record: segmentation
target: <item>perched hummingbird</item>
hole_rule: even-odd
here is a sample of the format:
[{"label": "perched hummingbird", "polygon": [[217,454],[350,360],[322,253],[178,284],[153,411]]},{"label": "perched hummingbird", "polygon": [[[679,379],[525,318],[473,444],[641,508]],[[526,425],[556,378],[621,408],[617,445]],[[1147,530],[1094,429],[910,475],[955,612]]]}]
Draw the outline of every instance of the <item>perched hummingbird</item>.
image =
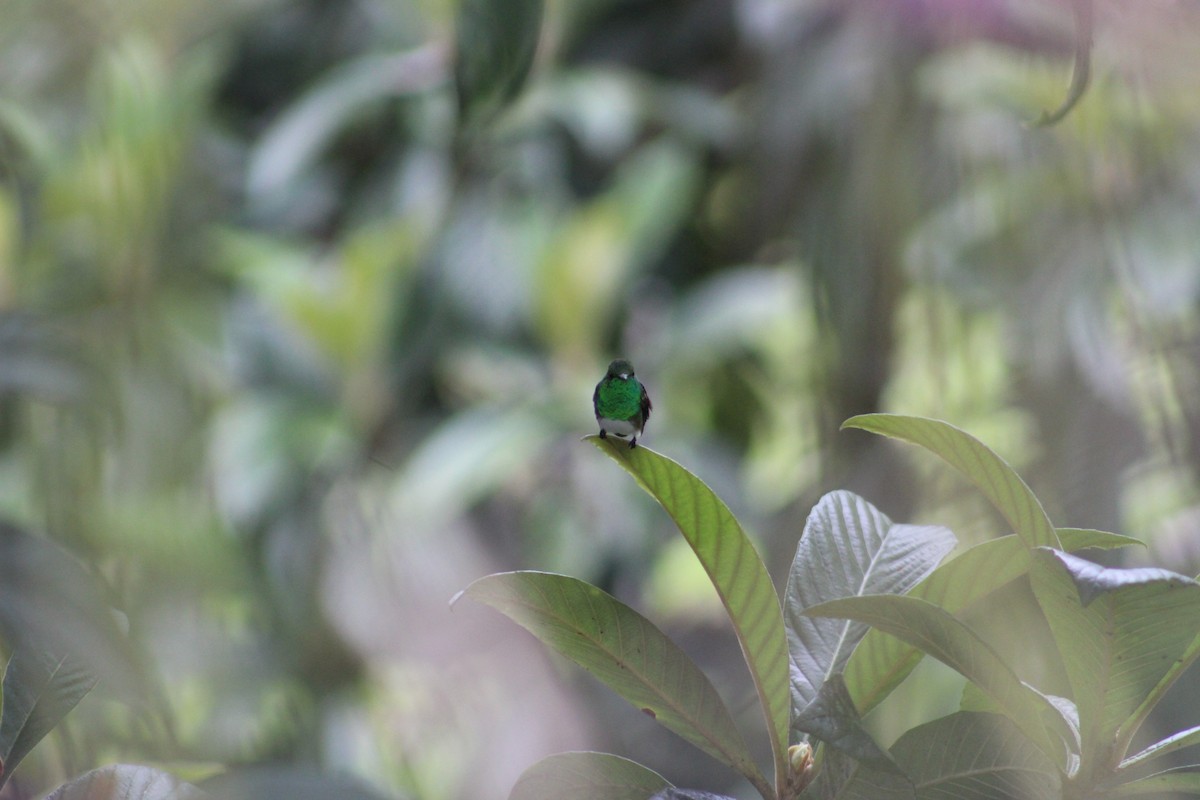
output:
[{"label": "perched hummingbird", "polygon": [[609,433],[621,438],[630,437],[630,449],[636,448],[637,438],[642,432],[651,412],[652,404],[645,387],[636,378],[632,365],[624,359],[616,359],[609,364],[605,377],[597,384],[593,396],[593,402],[596,419],[600,427],[600,438],[605,439]]}]

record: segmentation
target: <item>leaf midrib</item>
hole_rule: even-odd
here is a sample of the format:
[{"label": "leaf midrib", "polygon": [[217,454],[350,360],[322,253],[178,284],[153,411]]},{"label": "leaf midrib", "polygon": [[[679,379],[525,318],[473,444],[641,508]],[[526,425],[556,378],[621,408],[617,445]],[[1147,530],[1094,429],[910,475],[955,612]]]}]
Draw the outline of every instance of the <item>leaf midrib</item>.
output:
[{"label": "leaf midrib", "polygon": [[[891,524],[880,541],[880,545],[871,558],[868,565],[863,574],[863,579],[859,582],[855,596],[861,596],[866,586],[878,560],[883,553],[888,539],[896,528],[896,524]],[[838,657],[850,629],[854,624],[861,624],[846,619],[843,624],[827,668],[823,677],[823,681],[827,681],[835,673],[834,666],[838,662]]]}]

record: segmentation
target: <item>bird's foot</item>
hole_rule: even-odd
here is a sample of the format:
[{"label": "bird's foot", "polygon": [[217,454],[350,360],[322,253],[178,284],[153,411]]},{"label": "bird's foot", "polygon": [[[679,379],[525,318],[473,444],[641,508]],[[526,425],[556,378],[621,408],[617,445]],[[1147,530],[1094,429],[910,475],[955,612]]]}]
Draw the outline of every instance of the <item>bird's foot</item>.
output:
[{"label": "bird's foot", "polygon": [[633,437],[632,438],[630,442],[629,449],[635,449],[637,445],[637,436]]},{"label": "bird's foot", "polygon": [[607,431],[603,428],[600,429],[599,437],[602,439],[606,439],[607,437]]}]

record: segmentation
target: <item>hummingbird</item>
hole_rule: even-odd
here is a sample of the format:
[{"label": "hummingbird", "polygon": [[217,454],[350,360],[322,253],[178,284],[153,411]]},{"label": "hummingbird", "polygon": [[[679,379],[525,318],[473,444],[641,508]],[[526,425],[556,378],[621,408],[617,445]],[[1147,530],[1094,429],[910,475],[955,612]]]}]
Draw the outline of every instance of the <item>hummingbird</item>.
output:
[{"label": "hummingbird", "polygon": [[609,364],[605,377],[597,384],[593,396],[594,413],[600,428],[599,438],[606,439],[609,433],[621,438],[630,437],[630,450],[636,447],[638,437],[642,432],[651,412],[652,404],[645,387],[636,378],[632,365],[625,359],[616,359]]}]

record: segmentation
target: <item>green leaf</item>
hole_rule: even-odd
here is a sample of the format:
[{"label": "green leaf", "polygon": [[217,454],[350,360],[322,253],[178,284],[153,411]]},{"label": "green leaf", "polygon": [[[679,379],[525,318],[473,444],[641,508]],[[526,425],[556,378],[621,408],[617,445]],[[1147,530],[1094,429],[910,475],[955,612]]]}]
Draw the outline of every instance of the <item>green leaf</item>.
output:
[{"label": "green leaf", "polygon": [[0,765],[4,766],[0,778],[0,788],[23,759],[43,737],[51,731],[95,686],[97,679],[93,673],[64,657],[55,657],[25,648],[18,648],[11,657],[4,675],[2,711],[0,715]]},{"label": "green leaf", "polygon": [[[909,592],[909,596],[925,599],[953,614],[960,613],[1027,572],[1028,551],[1014,534],[975,545],[939,567]],[[845,669],[846,683],[860,713],[865,715],[895,689],[923,657],[919,650],[894,637],[872,629],[854,651]],[[1058,533],[1064,546],[1069,550],[1088,548],[1112,548],[1142,543],[1137,539],[1100,531],[1060,528]]]},{"label": "green leaf", "polygon": [[1160,773],[1123,784],[1107,790],[1103,797],[1107,799],[1154,795],[1161,796],[1173,793],[1200,795],[1200,772],[1187,770]]},{"label": "green leaf", "polygon": [[[924,599],[952,614],[957,613],[1024,574],[1027,570],[1028,552],[1017,537],[1010,535],[976,545],[940,566],[909,592],[908,596]],[[846,667],[846,682],[860,712],[865,714],[883,700],[911,671],[922,658],[921,651],[902,640],[872,629],[855,650]]]},{"label": "green leaf", "polygon": [[1083,753],[1095,753],[1101,769],[1111,756],[1106,749],[1113,745],[1119,758],[1150,707],[1146,699],[1160,698],[1173,681],[1199,653],[1194,646],[1200,626],[1200,583],[1162,569],[1108,569],[1067,553],[1041,549],[1035,553],[1034,592],[1056,638],[1079,711]]},{"label": "green leaf", "polygon": [[159,770],[144,766],[128,765],[111,765],[96,769],[62,786],[47,796],[45,800],[211,800],[208,794]]},{"label": "green leaf", "polygon": [[978,487],[1009,523],[1028,548],[1043,546],[1059,547],[1060,543],[1054,528],[1036,496],[1014,470],[990,448],[965,432],[945,422],[926,418],[886,414],[868,414],[854,417],[844,422],[842,428],[856,428],[888,436],[922,446],[939,456],[961,472]]},{"label": "green leaf", "polygon": [[544,0],[461,0],[457,16],[454,73],[461,124],[465,122],[485,122],[494,116],[518,94],[528,75],[536,53],[544,9]]},{"label": "green leaf", "polygon": [[254,145],[246,169],[246,193],[260,202],[272,198],[279,193],[294,188],[298,180],[336,139],[337,135],[361,117],[371,106],[378,106],[402,93],[426,88],[429,81],[414,77],[442,72],[440,68],[431,68],[429,52],[422,49],[398,55],[370,54],[344,63],[320,78],[280,115],[276,116]]},{"label": "green leaf", "polygon": [[726,505],[699,479],[677,463],[645,447],[633,448],[591,435],[587,439],[622,466],[668,512],[704,567],[728,612],[751,673],[768,723],[767,728],[775,758],[776,784],[781,785],[785,776],[790,707],[788,650],[782,614],[769,573],[746,534]]},{"label": "green leaf", "polygon": [[542,760],[525,770],[510,793],[508,800],[560,800],[566,796],[575,800],[644,800],[652,794],[671,787],[670,783],[655,772],[631,760],[610,754],[591,752],[572,752],[553,755]]},{"label": "green leaf", "polygon": [[57,660],[64,659],[72,669],[87,670],[100,680],[101,688],[137,706],[151,701],[163,704],[161,689],[133,641],[120,628],[115,613],[106,600],[103,586],[78,560],[43,537],[36,536],[0,520],[0,638],[15,652],[24,649]]},{"label": "green leaf", "polygon": [[809,609],[805,613],[815,616],[845,617],[869,624],[918,648],[954,669],[981,688],[1044,753],[1065,765],[1071,754],[1065,744],[1073,739],[1070,727],[1060,710],[1046,697],[1018,679],[1009,666],[974,631],[942,609],[925,600],[899,596],[865,596],[831,601]]},{"label": "green leaf", "polygon": [[1125,759],[1119,766],[1119,770],[1127,770],[1141,765],[1183,748],[1200,744],[1200,725],[1172,735],[1149,746],[1135,755]]},{"label": "green leaf", "polygon": [[826,494],[810,512],[791,569],[784,600],[785,618],[791,661],[791,685],[794,727],[796,715],[814,700],[825,681],[833,674],[842,672],[856,645],[870,629],[864,624],[833,618],[814,618],[803,615],[805,609],[829,600],[867,594],[903,594],[926,577],[957,544],[952,532],[942,527],[898,525],[864,499],[844,490]]},{"label": "green leaf", "polygon": [[[1072,743],[1072,754],[1065,771],[1067,775],[1074,776],[1078,771],[1079,763],[1078,752],[1080,748],[1079,715],[1074,700],[1049,694],[1043,694],[1046,700],[1058,709],[1065,727],[1066,739]],[[975,684],[968,682],[964,685],[959,706],[959,711],[985,712],[1002,715],[1003,711],[994,700]]]},{"label": "green leaf", "polygon": [[1070,85],[1066,97],[1054,112],[1044,111],[1034,123],[1035,127],[1047,127],[1055,125],[1063,119],[1078,102],[1084,93],[1089,82],[1091,70],[1091,52],[1094,38],[1095,14],[1092,0],[1072,0],[1076,28],[1075,33],[1076,38],[1074,64]]},{"label": "green leaf", "polygon": [[1146,547],[1146,543],[1137,538],[1109,532],[1092,529],[1066,528],[1057,528],[1056,532],[1060,540],[1063,550],[1070,552],[1091,548],[1104,549],[1113,549],[1121,547],[1136,545]]},{"label": "green leaf", "polygon": [[840,674],[836,673],[823,682],[817,695],[799,714],[794,724],[801,731],[812,734],[830,747],[839,750],[857,761],[865,762],[884,770],[896,771],[896,767],[863,726]]},{"label": "green leaf", "polygon": [[1043,800],[1061,797],[1060,776],[1056,768],[1006,716],[973,712],[958,712],[912,729],[899,738],[891,750],[894,760],[904,768],[916,787],[917,798],[970,798],[974,800]]},{"label": "green leaf", "polygon": [[514,572],[491,575],[477,580],[465,590],[465,594],[504,613],[557,652],[576,662],[635,706],[696,746],[742,773],[758,787],[765,783],[721,697],[693,661],[644,616],[596,587],[572,577],[538,572]]},{"label": "green leaf", "polygon": [[911,781],[893,767],[887,770],[878,769],[868,764],[857,762],[838,750],[825,750],[821,762],[820,772],[801,797],[823,800],[917,800],[915,789]]}]

